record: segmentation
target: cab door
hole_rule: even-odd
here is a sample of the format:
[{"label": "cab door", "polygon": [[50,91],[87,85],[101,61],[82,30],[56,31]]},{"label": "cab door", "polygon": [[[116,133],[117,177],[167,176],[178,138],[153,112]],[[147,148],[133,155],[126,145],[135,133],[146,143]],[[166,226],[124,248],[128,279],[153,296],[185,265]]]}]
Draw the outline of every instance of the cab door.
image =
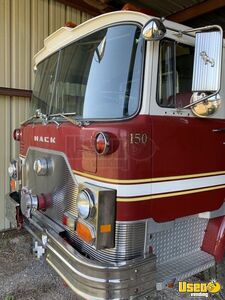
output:
[{"label": "cab door", "polygon": [[[175,33],[171,33],[168,37],[163,39],[159,43],[154,45],[154,56],[159,58],[154,60],[152,75],[156,74],[157,79],[154,84],[156,86],[152,89],[150,113],[152,120],[152,139],[154,147],[154,154],[152,158],[152,200],[151,204],[152,214],[155,219],[159,221],[165,221],[206,211],[218,209],[223,203],[225,196],[225,139],[224,102],[217,114],[204,118],[200,118],[194,115],[190,109],[181,109],[186,105],[190,103],[192,82],[192,77],[194,53],[193,40],[189,37],[177,38],[174,40]],[[221,94],[223,99],[224,92],[222,88]]]}]

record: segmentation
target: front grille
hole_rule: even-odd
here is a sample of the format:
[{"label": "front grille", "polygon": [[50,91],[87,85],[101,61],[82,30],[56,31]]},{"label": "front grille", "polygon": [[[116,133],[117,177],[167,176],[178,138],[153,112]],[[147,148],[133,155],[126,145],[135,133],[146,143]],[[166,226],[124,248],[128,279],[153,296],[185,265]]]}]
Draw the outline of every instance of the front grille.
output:
[{"label": "front grille", "polygon": [[[62,224],[63,217],[64,211],[69,211],[77,217],[77,209],[76,202],[78,191],[78,185],[75,181],[69,165],[64,155],[61,153],[54,151],[45,150],[45,149],[30,148],[27,156],[25,160],[25,164],[23,172],[23,185],[29,188],[33,194],[44,194],[47,200],[49,206],[45,213],[46,215],[59,224]],[[51,161],[52,167],[48,174],[44,176],[38,176],[35,172],[33,168],[34,160],[44,158]]]},{"label": "front grille", "polygon": [[[44,214],[59,224],[62,225],[63,216],[64,212],[69,212],[76,217],[78,216],[76,201],[78,193],[78,184],[75,180],[74,176],[64,154],[54,151],[45,150],[45,149],[30,148],[25,163],[25,168],[23,176],[23,185],[28,187],[32,192],[34,194],[45,194],[52,202],[50,209],[49,207]],[[142,255],[144,250],[145,236],[145,222],[117,222],[115,230],[115,247],[111,249],[98,250],[98,251],[78,238],[75,232],[66,227],[66,229],[76,249],[92,258],[102,262],[116,262],[129,260]],[[33,164],[35,160],[43,157],[52,160],[53,170],[46,176],[38,176],[33,169]]]},{"label": "front grille", "polygon": [[115,247],[111,249],[106,249],[97,251],[93,248],[79,239],[75,232],[70,231],[70,236],[79,251],[83,253],[87,254],[92,258],[102,262],[112,262],[126,261],[142,255],[144,251],[145,231],[145,222],[132,223],[120,222],[116,222],[115,237]]}]

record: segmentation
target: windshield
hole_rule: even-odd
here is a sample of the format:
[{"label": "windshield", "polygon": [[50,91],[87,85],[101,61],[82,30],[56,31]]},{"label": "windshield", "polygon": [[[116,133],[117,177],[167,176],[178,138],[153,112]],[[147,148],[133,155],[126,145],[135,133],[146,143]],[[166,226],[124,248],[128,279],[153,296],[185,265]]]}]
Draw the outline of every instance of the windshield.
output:
[{"label": "windshield", "polygon": [[98,31],[69,45],[46,59],[38,65],[33,93],[32,104],[32,109],[41,108],[42,113],[48,114],[67,113],[71,112],[76,113],[76,118],[90,119],[123,118],[131,116],[137,112],[139,105],[139,101],[141,81],[143,56],[143,47],[144,43],[141,37],[141,29],[135,25],[118,25]]}]

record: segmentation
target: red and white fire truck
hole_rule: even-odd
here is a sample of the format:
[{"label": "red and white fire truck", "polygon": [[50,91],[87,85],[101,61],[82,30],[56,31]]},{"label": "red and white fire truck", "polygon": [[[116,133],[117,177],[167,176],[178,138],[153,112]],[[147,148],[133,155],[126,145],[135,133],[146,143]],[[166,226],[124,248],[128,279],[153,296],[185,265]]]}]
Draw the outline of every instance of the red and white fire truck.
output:
[{"label": "red and white fire truck", "polygon": [[11,162],[9,169],[11,185],[15,187],[7,197],[8,218],[16,212],[18,225],[24,227],[34,237],[34,251],[38,257],[44,256],[49,263],[81,299],[152,299],[154,291],[210,268],[223,259],[225,248],[225,102],[221,100],[225,95],[224,75],[222,68],[223,33],[217,25],[194,29],[169,21],[155,18],[141,12],[121,11],[98,16],[74,28],[63,27],[45,39],[44,47],[35,57],[35,68],[36,76],[31,104],[32,110],[31,117],[22,123],[20,128],[14,130],[14,139],[20,143],[19,159]]}]

